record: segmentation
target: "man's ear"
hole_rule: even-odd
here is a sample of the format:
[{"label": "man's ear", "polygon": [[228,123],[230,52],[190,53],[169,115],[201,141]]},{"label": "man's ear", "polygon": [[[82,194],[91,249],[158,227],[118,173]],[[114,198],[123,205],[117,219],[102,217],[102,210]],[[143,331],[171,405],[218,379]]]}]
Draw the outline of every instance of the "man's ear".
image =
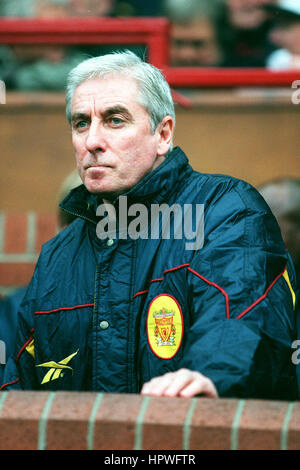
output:
[{"label": "man's ear", "polygon": [[169,150],[171,144],[174,131],[174,121],[172,117],[170,116],[165,116],[161,122],[157,127],[156,132],[157,132],[158,140],[157,154],[158,156],[162,156],[166,154]]}]

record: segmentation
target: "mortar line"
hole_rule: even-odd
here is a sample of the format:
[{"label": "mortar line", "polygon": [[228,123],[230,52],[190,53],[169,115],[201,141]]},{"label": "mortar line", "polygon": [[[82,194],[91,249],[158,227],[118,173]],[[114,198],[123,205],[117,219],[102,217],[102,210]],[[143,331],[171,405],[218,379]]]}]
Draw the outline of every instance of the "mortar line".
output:
[{"label": "mortar line", "polygon": [[4,250],[4,246],[5,232],[5,214],[4,212],[0,212],[0,254],[2,254]]},{"label": "mortar line", "polygon": [[88,423],[87,436],[86,435],[87,445],[87,449],[89,450],[93,450],[94,434],[94,426],[97,413],[99,407],[103,397],[103,393],[98,393],[94,401],[92,409],[90,415]]},{"label": "mortar line", "polygon": [[237,450],[238,448],[238,437],[240,420],[242,415],[245,403],[245,400],[239,400],[235,413],[232,425],[231,432],[231,450]]},{"label": "mortar line", "polygon": [[50,392],[48,396],[42,412],[41,416],[39,420],[38,431],[38,447],[37,445],[38,450],[45,450],[47,445],[47,426],[48,416],[53,402],[55,397],[55,392]]},{"label": "mortar line", "polygon": [[196,398],[192,398],[191,401],[185,420],[183,427],[183,450],[189,450],[190,442],[190,428],[195,409],[198,399]]},{"label": "mortar line", "polygon": [[27,242],[26,253],[29,254],[35,254],[35,248],[36,228],[36,216],[35,212],[31,211],[30,210],[27,214]]},{"label": "mortar line", "polygon": [[4,391],[0,392],[0,413],[1,415],[1,411],[5,401],[9,392],[7,391]]},{"label": "mortar line", "polygon": [[287,408],[282,427],[281,432],[280,450],[287,450],[288,448],[288,429],[294,406],[294,402],[290,403],[289,403]]},{"label": "mortar line", "polygon": [[136,422],[135,428],[134,445],[134,450],[142,450],[143,440],[143,424],[144,416],[145,414],[151,398],[150,396],[144,396],[141,405],[138,416]]},{"label": "mortar line", "polygon": [[38,256],[37,254],[27,253],[22,253],[18,254],[10,253],[5,254],[0,252],[0,262],[3,263],[34,263],[38,260]]}]

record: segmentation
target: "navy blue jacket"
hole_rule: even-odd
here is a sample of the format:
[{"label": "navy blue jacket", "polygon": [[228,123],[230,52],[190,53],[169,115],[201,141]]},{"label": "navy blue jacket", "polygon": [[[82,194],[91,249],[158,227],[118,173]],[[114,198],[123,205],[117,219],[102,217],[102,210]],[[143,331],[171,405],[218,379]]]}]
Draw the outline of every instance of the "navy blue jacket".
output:
[{"label": "navy blue jacket", "polygon": [[[102,219],[96,216],[97,196],[88,193],[83,185],[72,191],[62,204],[63,209],[79,216],[72,224],[44,246],[20,312],[16,353],[7,364],[3,389],[17,388],[43,390],[94,390],[108,392],[138,393],[144,383],[154,377],[183,367],[202,372],[214,382],[220,396],[285,399],[294,399],[297,395],[295,367],[292,361],[292,342],[296,339],[295,312],[296,303],[294,271],[291,265],[276,221],[262,197],[249,184],[229,176],[202,174],[193,171],[182,151],[177,147],[162,164],[126,193],[128,206],[142,202],[150,210],[153,204],[163,205],[204,204],[204,243],[201,249],[187,249],[188,238],[185,231],[182,238],[162,237],[155,239],[117,237],[113,242],[99,239],[96,234],[97,223]],[[114,202],[116,210],[120,201],[118,197]]]},{"label": "navy blue jacket", "polygon": [[5,365],[8,357],[14,352],[16,340],[17,322],[17,315],[19,307],[22,301],[27,289],[26,287],[21,287],[12,293],[0,299],[0,383],[2,383],[2,378],[4,370]]}]

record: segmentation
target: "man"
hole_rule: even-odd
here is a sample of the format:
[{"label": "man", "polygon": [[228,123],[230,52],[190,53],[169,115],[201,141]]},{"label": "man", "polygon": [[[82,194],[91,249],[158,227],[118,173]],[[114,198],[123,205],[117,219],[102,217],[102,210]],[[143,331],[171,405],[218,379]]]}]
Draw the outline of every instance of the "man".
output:
[{"label": "man", "polygon": [[164,0],[163,5],[164,13],[171,22],[170,37],[170,61],[173,66],[183,67],[184,66],[206,66],[204,67],[218,66],[221,61],[221,55],[219,46],[217,42],[216,33],[214,23],[214,14],[211,12],[216,10],[216,6],[213,2],[209,3],[197,0],[186,2],[186,0]]},{"label": "man", "polygon": [[[174,108],[168,84],[158,70],[129,52],[89,59],[78,66],[70,73],[67,89],[67,116],[71,126],[78,171],[84,184],[70,192],[61,205],[64,210],[78,217],[74,222],[44,246],[32,281],[21,309],[16,354],[7,364],[3,389],[95,390],[156,395],[189,397],[201,394],[211,397],[232,396],[295,399],[297,391],[291,344],[295,339],[295,312],[294,273],[290,267],[277,223],[260,195],[247,183],[225,176],[194,173],[181,149],[171,150],[175,119]],[[160,216],[166,216],[168,209],[172,227],[160,222]],[[201,211],[204,206],[204,238],[202,243]],[[133,217],[146,211],[149,217]],[[180,232],[182,218],[185,230]]]}]

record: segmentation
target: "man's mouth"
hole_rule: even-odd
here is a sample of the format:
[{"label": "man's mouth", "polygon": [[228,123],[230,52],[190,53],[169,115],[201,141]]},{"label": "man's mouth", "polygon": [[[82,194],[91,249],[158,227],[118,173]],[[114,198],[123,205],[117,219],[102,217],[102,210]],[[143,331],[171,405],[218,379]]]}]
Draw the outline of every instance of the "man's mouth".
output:
[{"label": "man's mouth", "polygon": [[111,168],[112,166],[108,164],[102,163],[100,164],[95,164],[87,165],[85,168],[85,170],[91,169],[95,170],[104,168]]}]

